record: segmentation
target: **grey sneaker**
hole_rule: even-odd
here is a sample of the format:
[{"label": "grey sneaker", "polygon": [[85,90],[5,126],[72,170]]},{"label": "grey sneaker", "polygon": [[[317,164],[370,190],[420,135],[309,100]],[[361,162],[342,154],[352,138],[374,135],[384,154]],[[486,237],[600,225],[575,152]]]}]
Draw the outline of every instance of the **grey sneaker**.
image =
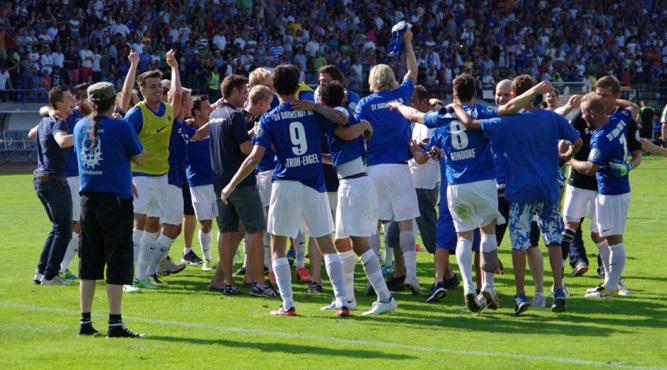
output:
[{"label": "grey sneaker", "polygon": [[546,306],[546,299],[544,294],[542,293],[536,293],[532,300],[531,301],[531,306],[537,308],[545,308]]},{"label": "grey sneaker", "polygon": [[589,267],[586,262],[582,261],[579,261],[575,266],[572,271],[570,275],[572,277],[576,277],[584,275],[589,269]]},{"label": "grey sneaker", "polygon": [[249,292],[250,295],[258,297],[277,297],[279,294],[275,290],[270,282],[266,281],[265,285],[261,285],[257,283],[253,283],[252,287]]},{"label": "grey sneaker", "polygon": [[33,282],[38,285],[42,284],[41,283],[41,281],[44,275],[40,273],[37,271],[36,270],[33,278]]},{"label": "grey sneaker", "polygon": [[49,286],[54,285],[52,286],[59,285],[70,285],[70,281],[63,279],[57,275],[52,278],[54,279],[47,280],[44,276],[41,278],[40,285],[45,286]]},{"label": "grey sneaker", "polygon": [[171,258],[167,257],[162,261],[158,267],[157,275],[162,276],[167,276],[171,274],[175,274],[183,271],[186,267],[186,263],[178,264],[174,263]]}]

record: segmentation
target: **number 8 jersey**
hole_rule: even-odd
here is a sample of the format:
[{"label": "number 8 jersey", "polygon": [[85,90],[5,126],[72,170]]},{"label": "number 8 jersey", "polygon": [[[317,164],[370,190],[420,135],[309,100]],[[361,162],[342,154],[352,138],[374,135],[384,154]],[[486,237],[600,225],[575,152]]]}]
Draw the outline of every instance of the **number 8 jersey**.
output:
[{"label": "number 8 jersey", "polygon": [[[489,140],[485,138],[482,130],[468,130],[458,119],[455,113],[444,108],[436,112],[429,113],[424,116],[424,125],[430,128],[439,127],[434,136],[440,136],[441,145],[446,154],[446,172],[448,185],[462,184],[491,179],[495,179],[495,172]],[[463,109],[474,119],[493,118],[497,116],[497,109],[493,107],[486,107],[479,105],[474,106],[462,105]]]},{"label": "number 8 jersey", "polygon": [[321,160],[320,128],[327,122],[326,118],[311,111],[293,110],[289,103],[283,103],[261,117],[258,128],[253,144],[263,146],[270,150],[273,143],[276,153],[277,161],[272,180],[287,180],[298,181],[320,192],[326,191]]}]

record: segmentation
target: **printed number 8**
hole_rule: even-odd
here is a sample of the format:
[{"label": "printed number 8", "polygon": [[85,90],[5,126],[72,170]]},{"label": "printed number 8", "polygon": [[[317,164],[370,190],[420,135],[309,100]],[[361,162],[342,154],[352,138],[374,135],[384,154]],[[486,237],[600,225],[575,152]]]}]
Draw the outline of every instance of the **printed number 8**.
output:
[{"label": "printed number 8", "polygon": [[466,132],[466,128],[458,121],[451,121],[450,126],[451,141],[454,148],[458,150],[465,149],[468,145],[468,138]]},{"label": "printed number 8", "polygon": [[302,155],[306,153],[308,148],[305,131],[304,127],[302,123],[298,121],[294,121],[289,125],[290,138],[292,145],[292,150],[295,155]]}]

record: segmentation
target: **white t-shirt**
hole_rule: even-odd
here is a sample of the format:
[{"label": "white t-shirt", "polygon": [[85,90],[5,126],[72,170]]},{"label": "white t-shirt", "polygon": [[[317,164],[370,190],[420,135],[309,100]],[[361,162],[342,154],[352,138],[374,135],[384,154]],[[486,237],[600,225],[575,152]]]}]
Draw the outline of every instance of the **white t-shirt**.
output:
[{"label": "white t-shirt", "polygon": [[[408,163],[412,176],[413,184],[416,189],[435,189],[436,184],[440,182],[440,166],[438,161],[435,161],[429,158],[425,164],[421,165],[417,163],[414,159],[410,159]],[[413,129],[411,138],[419,143],[424,139],[429,139],[434,133],[435,129],[430,129],[422,124],[415,124]]]},{"label": "white t-shirt", "polygon": [[90,50],[83,49],[79,51],[79,55],[81,62],[80,66],[82,67],[91,68],[94,59],[94,55],[92,51]]}]

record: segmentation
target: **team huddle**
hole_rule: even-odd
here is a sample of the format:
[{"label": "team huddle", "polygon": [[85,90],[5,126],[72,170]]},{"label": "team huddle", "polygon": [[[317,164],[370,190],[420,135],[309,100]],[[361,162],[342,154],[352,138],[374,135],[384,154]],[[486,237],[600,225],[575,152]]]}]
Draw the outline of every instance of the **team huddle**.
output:
[{"label": "team huddle", "polygon": [[[452,105],[430,98],[424,87],[416,84],[418,69],[409,26],[402,24],[393,32],[398,51],[406,56],[407,73],[399,84],[391,67],[380,63],[369,71],[370,96],[362,98],[344,87],[344,76],[335,65],[320,68],[320,85],[315,92],[300,81],[298,67],[281,64],[272,71],[259,68],[246,77],[232,74],[221,82],[222,100],[213,103],[181,86],[178,64],[173,51],[166,53],[172,80],[163,80],[159,70],[136,75],[139,58],[133,51],[128,58],[131,65],[119,98],[109,82],[73,89],[75,96],[60,86],[49,91],[50,110],[31,134],[38,141],[38,166],[34,176],[35,190],[54,226],[45,243],[34,279],[40,285],[66,285],[77,278],[67,268],[77,250],[80,260],[81,335],[100,335],[92,325],[91,310],[96,281],[106,278],[109,307],[109,337],[143,337],[124,327],[121,315],[121,294],[159,288],[165,276],[183,271],[185,264],[201,265],[204,271],[215,269],[209,288],[228,296],[241,294],[232,269],[239,244],[244,241],[245,257],[242,273],[250,295],[283,299],[272,315],[295,316],[296,310],[287,244],[292,242],[297,255],[296,274],[314,293],[323,291],[319,270],[323,261],[335,297],[324,309],[344,318],[357,308],[354,289],[355,253],[369,282],[365,293],[378,298],[362,316],[396,312],[398,305],[391,292],[407,289],[417,296],[423,294],[417,275],[415,220],[427,250],[434,255],[434,281],[425,302],[436,303],[460,283],[448,260],[451,252],[455,255],[463,282],[463,303],[472,313],[500,307],[493,276],[504,271],[497,250],[509,226],[516,289],[514,313],[518,315],[531,307],[544,307],[542,254],[537,247],[540,232],[546,245],[553,277],[551,312],[566,311],[565,265],[569,255],[574,277],[589,271],[585,251],[573,244],[584,217],[590,217],[592,237],[599,249],[602,284],[587,291],[586,297],[605,298],[628,293],[621,281],[626,258],[623,236],[630,198],[628,172],[640,164],[642,144],[635,136],[638,106],[618,98],[621,85],[610,75],[599,80],[595,92],[571,98],[566,107],[536,108],[533,98],[556,94],[549,82],[536,83],[527,75],[496,84],[496,107],[477,104],[474,76],[462,73],[454,81]],[[185,226],[185,238],[192,240],[195,219],[200,223],[198,237],[204,259],[199,258],[187,241],[181,265],[169,259],[170,248]],[[385,282],[380,250],[380,227],[386,236],[385,262],[396,267]],[[535,297],[529,302],[525,290],[526,261],[535,280]],[[212,219],[218,222],[218,265],[212,265]],[[305,234],[311,237],[311,275],[304,266]],[[144,100],[132,103],[135,79]],[[562,173],[567,165],[572,168],[566,190]],[[570,122],[562,116],[574,109],[582,112]],[[561,211],[561,193],[567,194]]]}]

